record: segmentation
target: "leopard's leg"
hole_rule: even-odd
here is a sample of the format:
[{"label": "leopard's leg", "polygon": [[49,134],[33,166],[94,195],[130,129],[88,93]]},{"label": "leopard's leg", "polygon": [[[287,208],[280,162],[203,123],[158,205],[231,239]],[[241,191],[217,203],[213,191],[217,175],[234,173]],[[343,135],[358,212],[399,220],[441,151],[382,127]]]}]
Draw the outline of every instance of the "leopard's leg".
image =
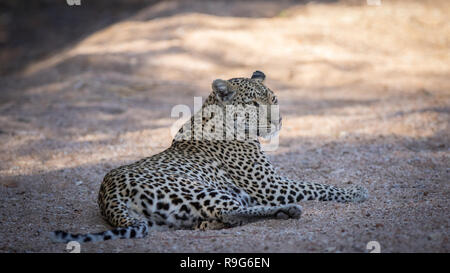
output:
[{"label": "leopard's leg", "polygon": [[[253,148],[253,156],[255,157],[252,168],[247,168],[247,171],[241,176],[235,176],[235,182],[239,187],[243,189],[260,205],[264,205],[275,206],[298,202],[304,200],[336,201],[339,202],[362,202],[368,198],[368,193],[366,189],[360,186],[356,186],[347,188],[341,188],[324,184],[297,181],[281,176],[261,150],[259,145],[254,145]],[[226,162],[228,166],[235,168],[240,168],[239,161],[230,160]],[[251,151],[252,147],[248,146]]]},{"label": "leopard's leg", "polygon": [[242,207],[235,210],[230,210],[222,212],[222,221],[229,223],[239,222],[240,224],[244,224],[266,219],[290,219],[288,218],[299,219],[302,213],[302,209],[300,205],[294,204],[285,204],[287,205],[273,206],[263,206],[261,205],[249,207]]},{"label": "leopard's leg", "polygon": [[[340,202],[361,202],[365,201],[368,197],[368,190],[361,186],[356,186],[345,188],[336,187],[331,185],[316,183],[304,182],[300,182],[285,178],[282,178],[284,183],[287,185],[290,193],[296,192],[295,197],[295,202],[303,200],[335,201]],[[292,197],[291,199],[288,194],[286,201],[289,201],[286,203],[292,203]]]},{"label": "leopard's leg", "polygon": [[303,182],[296,181],[279,176],[275,177],[272,177],[272,183],[265,183],[265,187],[259,190],[265,193],[264,195],[258,194],[251,194],[253,198],[257,200],[258,203],[265,205],[275,206],[299,202],[305,200],[334,201],[341,202],[364,202],[368,197],[368,193],[366,189],[360,186],[356,186],[347,188],[341,188],[330,185],[317,183]]},{"label": "leopard's leg", "polygon": [[264,206],[240,207],[236,208],[220,207],[216,208],[216,219],[210,219],[199,222],[195,229],[205,230],[212,229],[216,229],[229,228],[246,224],[267,219],[287,219],[291,218],[296,219],[300,218],[302,211],[301,206],[296,204],[288,204],[286,205],[269,207],[271,206]]}]

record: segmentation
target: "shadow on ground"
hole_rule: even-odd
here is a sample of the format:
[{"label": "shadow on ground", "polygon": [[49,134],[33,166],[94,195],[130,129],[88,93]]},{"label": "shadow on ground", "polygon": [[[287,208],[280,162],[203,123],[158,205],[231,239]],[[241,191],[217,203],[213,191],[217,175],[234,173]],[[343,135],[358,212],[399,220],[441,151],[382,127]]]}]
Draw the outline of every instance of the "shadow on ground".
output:
[{"label": "shadow on ground", "polygon": [[369,189],[372,198],[364,204],[348,204],[305,202],[303,219],[296,221],[265,221],[238,228],[200,233],[194,231],[154,232],[144,239],[109,242],[82,246],[84,252],[364,252],[367,241],[379,240],[383,252],[449,252],[449,184],[448,186],[450,103],[449,57],[446,25],[449,6],[447,1],[392,1],[376,8],[352,1],[279,1],[133,1],[128,4],[85,3],[79,9],[46,1],[26,9],[20,3],[6,1],[7,9],[0,17],[0,60],[3,64],[0,73],[0,197],[0,230],[0,252],[63,252],[66,248],[49,242],[45,234],[55,229],[65,229],[76,232],[99,231],[109,227],[99,217],[96,202],[97,191],[103,177],[110,169],[162,151],[171,144],[170,128],[178,118],[170,115],[174,105],[183,104],[193,108],[194,96],[207,97],[214,78],[249,77],[254,70],[263,70],[267,76],[266,83],[279,97],[283,122],[279,148],[268,155],[281,172],[295,179],[343,186],[362,185]]}]

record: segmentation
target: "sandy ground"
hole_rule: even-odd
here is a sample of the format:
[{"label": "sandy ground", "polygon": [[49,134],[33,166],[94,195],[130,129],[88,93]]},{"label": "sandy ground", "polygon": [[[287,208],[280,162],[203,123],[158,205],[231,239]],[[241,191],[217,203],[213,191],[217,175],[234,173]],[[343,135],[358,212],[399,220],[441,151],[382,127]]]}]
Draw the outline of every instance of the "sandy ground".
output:
[{"label": "sandy ground", "polygon": [[249,76],[256,69],[266,72],[266,84],[278,94],[283,120],[279,149],[268,154],[274,165],[291,178],[340,186],[362,185],[368,188],[371,198],[363,204],[303,202],[304,214],[301,220],[269,220],[230,229],[204,232],[194,231],[153,232],[145,239],[112,241],[82,245],[81,252],[365,252],[368,241],[379,241],[382,252],[449,252],[450,142],[450,30],[448,1],[383,1],[380,7],[369,6],[362,1],[323,3],[248,1],[168,1],[138,9],[129,16],[84,36],[44,57],[33,59],[14,73],[4,73],[0,80],[0,252],[65,252],[65,245],[50,243],[46,233],[58,229],[79,232],[101,231],[109,228],[100,217],[96,202],[98,188],[105,173],[112,168],[158,153],[168,147],[171,141],[170,128],[177,119],[170,116],[172,107],[180,103],[193,107],[193,96],[208,96],[213,79]]}]

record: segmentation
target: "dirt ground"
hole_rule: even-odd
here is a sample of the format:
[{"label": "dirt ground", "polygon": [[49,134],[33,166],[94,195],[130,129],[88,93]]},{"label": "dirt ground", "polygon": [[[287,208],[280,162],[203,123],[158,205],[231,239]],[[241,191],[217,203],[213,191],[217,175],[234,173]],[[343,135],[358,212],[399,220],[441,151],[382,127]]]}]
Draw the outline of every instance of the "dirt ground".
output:
[{"label": "dirt ground", "polygon": [[[304,1],[168,1],[145,5],[97,25],[90,24],[109,15],[90,16],[87,24],[77,27],[83,35],[53,32],[65,18],[48,24],[44,30],[36,29],[35,40],[3,48],[0,58],[4,64],[0,79],[0,252],[66,252],[65,245],[52,243],[47,236],[50,231],[60,229],[80,233],[106,230],[110,227],[100,218],[96,198],[101,180],[109,169],[161,152],[171,144],[170,128],[178,118],[169,115],[174,105],[183,104],[193,107],[194,96],[207,97],[213,79],[249,76],[257,69],[265,72],[267,85],[278,95],[283,121],[279,149],[268,154],[274,165],[291,178],[340,186],[363,185],[371,192],[369,200],[361,204],[343,204],[331,202],[303,202],[304,214],[300,220],[268,220],[226,230],[153,232],[144,239],[111,241],[81,245],[81,252],[367,252],[366,243],[378,240],[382,252],[449,252],[450,158],[450,5],[448,1],[382,1],[380,6],[370,6],[364,1],[320,1],[308,3]],[[0,40],[9,38],[0,30]]]}]

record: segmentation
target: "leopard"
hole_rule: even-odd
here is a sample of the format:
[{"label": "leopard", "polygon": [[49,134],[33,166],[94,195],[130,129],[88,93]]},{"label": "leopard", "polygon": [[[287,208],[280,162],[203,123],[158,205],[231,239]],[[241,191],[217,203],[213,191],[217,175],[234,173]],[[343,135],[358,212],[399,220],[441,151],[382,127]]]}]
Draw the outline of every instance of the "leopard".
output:
[{"label": "leopard", "polygon": [[102,216],[113,229],[95,233],[77,234],[59,230],[52,232],[51,236],[54,242],[95,242],[118,239],[144,238],[152,231],[183,230],[212,230],[232,228],[267,219],[300,219],[302,212],[301,201],[310,200],[344,202],[364,202],[368,197],[368,192],[365,187],[358,185],[342,187],[307,181],[300,181],[285,176],[270,162],[262,144],[263,139],[270,139],[281,130],[282,118],[280,114],[271,114],[273,111],[251,111],[247,109],[270,107],[279,108],[277,96],[264,83],[266,76],[262,71],[257,70],[248,78],[215,79],[212,83],[212,91],[205,100],[201,108],[178,131],[167,149],[159,153],[111,170],[105,176],[100,186],[97,202]]}]

